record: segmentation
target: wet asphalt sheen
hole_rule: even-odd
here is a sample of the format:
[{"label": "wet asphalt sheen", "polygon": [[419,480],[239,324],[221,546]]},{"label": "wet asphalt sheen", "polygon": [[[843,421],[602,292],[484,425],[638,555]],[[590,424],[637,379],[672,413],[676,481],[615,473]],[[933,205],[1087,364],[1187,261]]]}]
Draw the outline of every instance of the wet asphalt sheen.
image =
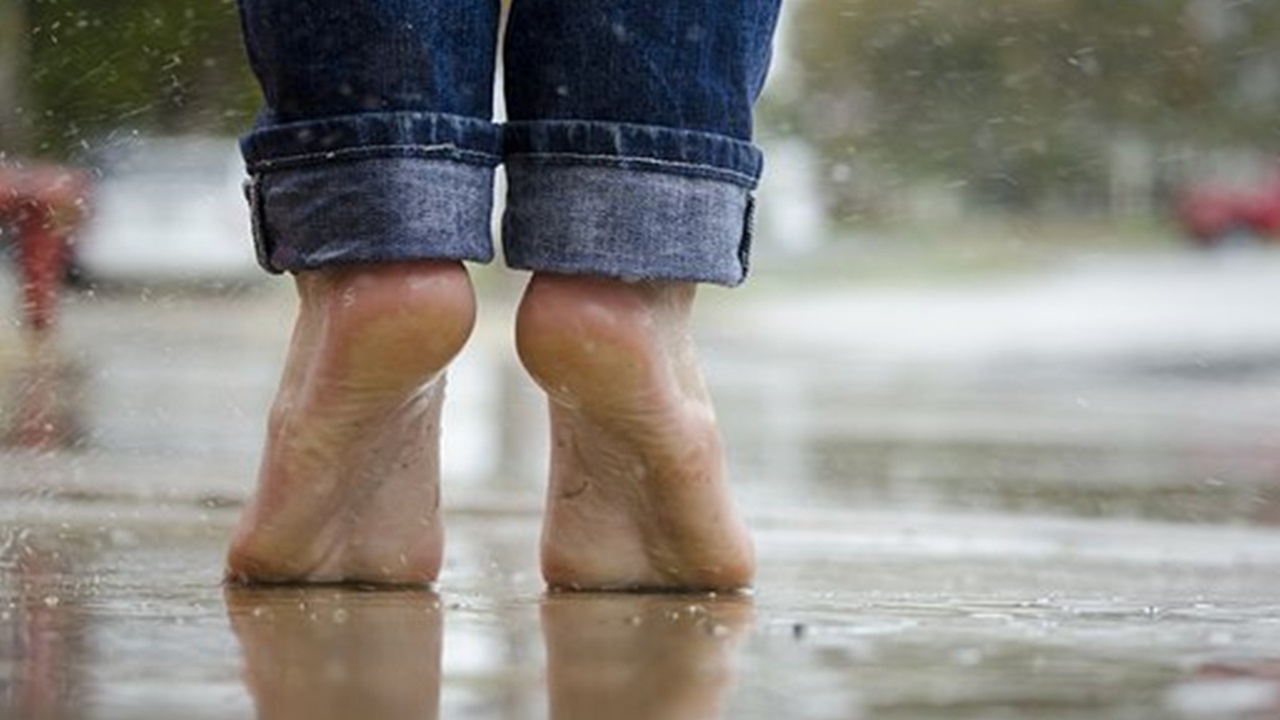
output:
[{"label": "wet asphalt sheen", "polygon": [[0,328],[0,719],[39,718],[1241,718],[1280,718],[1280,323],[1257,315],[1280,300],[1280,259],[1268,254],[1236,265],[1175,258],[1070,268],[1047,277],[979,289],[856,291],[707,299],[700,336],[742,503],[754,528],[761,566],[755,593],[730,596],[546,594],[535,570],[544,446],[542,407],[509,350],[509,313],[496,301],[453,373],[445,437],[446,568],[436,589],[227,588],[219,581],[224,542],[252,481],[263,417],[279,366],[290,310],[287,290],[275,286],[233,295],[130,291],[68,298],[54,344],[38,353]]}]

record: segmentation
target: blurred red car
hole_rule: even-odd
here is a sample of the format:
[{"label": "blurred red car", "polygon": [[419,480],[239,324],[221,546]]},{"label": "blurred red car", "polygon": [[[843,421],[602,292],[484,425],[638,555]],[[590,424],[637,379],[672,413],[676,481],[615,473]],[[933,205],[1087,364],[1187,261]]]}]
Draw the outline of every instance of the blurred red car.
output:
[{"label": "blurred red car", "polygon": [[1178,198],[1177,211],[1180,224],[1192,239],[1201,246],[1210,247],[1237,240],[1280,242],[1280,171],[1276,171],[1261,183],[1248,187],[1213,185],[1191,186]]}]

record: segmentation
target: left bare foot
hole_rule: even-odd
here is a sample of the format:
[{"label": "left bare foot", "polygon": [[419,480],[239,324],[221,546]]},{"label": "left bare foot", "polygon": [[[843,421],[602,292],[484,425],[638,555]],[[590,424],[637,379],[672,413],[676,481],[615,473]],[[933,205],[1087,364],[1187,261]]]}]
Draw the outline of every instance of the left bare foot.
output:
[{"label": "left bare foot", "polygon": [[270,419],[256,495],[244,511],[229,550],[227,579],[244,583],[335,583],[415,584],[434,582],[441,564],[443,536],[439,520],[438,442],[445,367],[462,347],[474,324],[475,302],[467,272],[460,263],[430,262],[332,269],[298,274],[300,310],[283,378]]}]

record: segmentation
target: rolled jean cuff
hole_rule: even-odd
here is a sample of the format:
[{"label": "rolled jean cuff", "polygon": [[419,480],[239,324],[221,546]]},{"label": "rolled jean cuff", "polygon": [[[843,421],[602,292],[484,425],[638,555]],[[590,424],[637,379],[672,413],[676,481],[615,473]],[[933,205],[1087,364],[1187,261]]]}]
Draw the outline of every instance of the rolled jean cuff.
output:
[{"label": "rolled jean cuff", "polygon": [[507,123],[503,129],[503,153],[508,162],[515,159],[530,165],[574,165],[636,170],[719,180],[751,190],[756,187],[762,170],[763,158],[761,151],[750,143],[720,134],[649,125],[596,121],[517,121]]},{"label": "rolled jean cuff", "polygon": [[499,131],[495,125],[478,120],[419,113],[397,113],[381,115],[344,117],[258,128],[240,143],[251,177],[246,185],[259,264],[273,273],[292,272],[334,265],[425,260],[491,261],[493,253],[490,225],[494,168],[499,160]]},{"label": "rolled jean cuff", "polygon": [[519,123],[508,127],[504,142],[508,191],[502,231],[506,264],[518,269],[569,274],[585,274],[635,280],[689,281],[737,286],[748,273],[754,210],[752,194],[761,169],[760,152],[749,144],[721,136],[661,128],[600,123],[550,123]]}]

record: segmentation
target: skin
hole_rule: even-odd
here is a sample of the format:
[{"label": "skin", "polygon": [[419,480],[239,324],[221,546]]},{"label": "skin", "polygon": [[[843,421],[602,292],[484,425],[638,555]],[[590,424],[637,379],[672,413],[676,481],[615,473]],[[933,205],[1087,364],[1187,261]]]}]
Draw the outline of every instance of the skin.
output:
[{"label": "skin", "polygon": [[[271,416],[257,494],[245,510],[229,550],[227,578],[240,583],[353,582],[383,584],[432,583],[439,574],[444,536],[439,520],[439,423],[446,367],[467,340],[475,321],[475,299],[465,270],[457,263],[421,263],[299,273],[299,315],[279,392]],[[639,283],[535,273],[527,288],[516,318],[516,343],[522,363],[547,396],[553,437],[542,542],[542,572],[551,589],[734,590],[750,585],[755,560],[747,531],[731,500],[718,428],[689,331],[695,287],[684,283]]]},{"label": "skin", "polygon": [[298,274],[299,313],[280,386],[270,417],[256,495],[244,511],[231,543],[227,564],[228,579],[245,583],[283,583],[364,582],[384,584],[432,583],[439,571],[444,536],[439,517],[439,421],[446,366],[463,346],[474,324],[475,302],[467,272],[458,264],[427,263],[366,270],[350,269]]},{"label": "skin", "polygon": [[748,533],[731,500],[715,413],[699,370],[689,326],[695,289],[691,284],[630,283],[581,277],[537,275],[527,289],[517,317],[517,349],[527,370],[548,395],[552,437],[550,474],[542,546],[542,572],[550,587],[565,589],[729,590],[749,586],[755,564]]}]

